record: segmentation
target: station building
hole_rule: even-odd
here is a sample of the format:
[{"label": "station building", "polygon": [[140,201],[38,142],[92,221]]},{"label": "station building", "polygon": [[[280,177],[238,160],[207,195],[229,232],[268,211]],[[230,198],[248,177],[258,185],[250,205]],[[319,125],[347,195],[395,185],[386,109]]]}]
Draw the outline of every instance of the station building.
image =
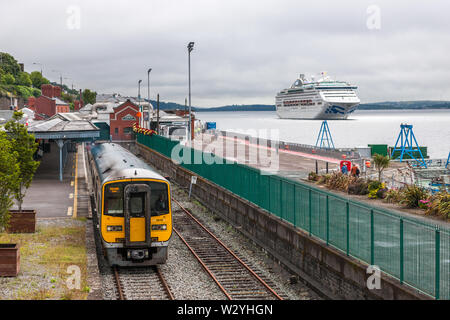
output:
[{"label": "station building", "polygon": [[110,120],[109,118],[110,126],[110,132],[112,141],[125,142],[134,140],[133,125],[140,120],[137,114],[139,111],[139,107],[135,104],[129,100],[119,105],[113,109],[113,113],[110,113]]}]

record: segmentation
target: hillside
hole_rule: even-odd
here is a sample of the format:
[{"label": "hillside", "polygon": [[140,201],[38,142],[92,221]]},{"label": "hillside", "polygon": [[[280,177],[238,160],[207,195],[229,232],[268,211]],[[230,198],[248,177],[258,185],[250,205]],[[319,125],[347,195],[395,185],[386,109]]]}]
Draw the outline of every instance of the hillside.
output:
[{"label": "hillside", "polygon": [[[361,104],[358,110],[393,110],[410,109],[414,110],[425,109],[450,109],[450,101],[388,101],[384,102]],[[275,105],[254,104],[256,105],[230,105],[218,107],[203,108],[197,107],[192,107],[192,110],[198,112],[230,111],[275,111]],[[160,110],[181,109],[185,109],[184,105],[171,102],[160,102]],[[156,107],[156,101],[151,100],[152,104]]]}]

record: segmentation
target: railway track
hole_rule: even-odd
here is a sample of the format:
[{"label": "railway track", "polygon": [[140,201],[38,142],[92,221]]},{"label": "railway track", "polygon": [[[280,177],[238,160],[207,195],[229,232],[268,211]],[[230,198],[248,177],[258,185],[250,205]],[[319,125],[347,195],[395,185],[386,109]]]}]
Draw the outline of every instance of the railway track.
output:
[{"label": "railway track", "polygon": [[125,268],[113,267],[113,273],[116,286],[117,300],[174,300],[174,297],[159,268],[156,265],[155,267],[137,268]]},{"label": "railway track", "polygon": [[211,277],[229,300],[283,300],[283,297],[272,288],[275,286],[262,276],[255,272],[251,266],[238,256],[216,237],[176,200],[172,199],[174,204],[178,206],[178,210],[173,210],[174,227],[173,229],[197,259],[205,270]]}]

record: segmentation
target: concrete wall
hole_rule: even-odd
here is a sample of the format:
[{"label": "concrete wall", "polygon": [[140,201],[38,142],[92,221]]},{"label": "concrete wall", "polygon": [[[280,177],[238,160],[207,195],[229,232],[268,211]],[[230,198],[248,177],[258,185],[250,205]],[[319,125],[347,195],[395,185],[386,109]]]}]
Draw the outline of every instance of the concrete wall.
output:
[{"label": "concrete wall", "polygon": [[[10,110],[11,101],[9,97],[0,97],[0,110]],[[18,108],[20,109],[24,107],[24,103],[25,103],[24,99],[21,97],[16,97],[14,98],[13,99],[13,103],[17,104]]]},{"label": "concrete wall", "polygon": [[[367,278],[371,275],[366,274],[367,265],[360,262],[329,246],[317,239],[311,237],[306,233],[251,203],[220,187],[206,180],[199,177],[192,191],[194,196],[200,200],[203,204],[233,225],[240,231],[266,250],[272,256],[298,275],[311,286],[329,298],[334,299],[386,299],[390,300],[401,299],[432,299],[407,286],[403,285],[397,280],[382,273],[380,290],[369,290],[366,286]],[[162,171],[179,184],[187,188],[190,182],[191,172],[174,164],[171,160],[138,143],[134,150],[148,160],[153,166]]]}]

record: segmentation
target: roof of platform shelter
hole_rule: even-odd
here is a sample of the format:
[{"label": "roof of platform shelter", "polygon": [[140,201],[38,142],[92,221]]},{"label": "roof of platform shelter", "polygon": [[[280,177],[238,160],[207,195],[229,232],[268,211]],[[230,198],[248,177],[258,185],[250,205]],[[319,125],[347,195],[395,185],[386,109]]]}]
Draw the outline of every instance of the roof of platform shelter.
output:
[{"label": "roof of platform shelter", "polygon": [[83,139],[98,138],[100,135],[100,130],[90,121],[82,119],[79,113],[75,112],[76,113],[59,113],[46,120],[34,121],[29,125],[28,130],[29,132],[34,134],[37,139]]}]

